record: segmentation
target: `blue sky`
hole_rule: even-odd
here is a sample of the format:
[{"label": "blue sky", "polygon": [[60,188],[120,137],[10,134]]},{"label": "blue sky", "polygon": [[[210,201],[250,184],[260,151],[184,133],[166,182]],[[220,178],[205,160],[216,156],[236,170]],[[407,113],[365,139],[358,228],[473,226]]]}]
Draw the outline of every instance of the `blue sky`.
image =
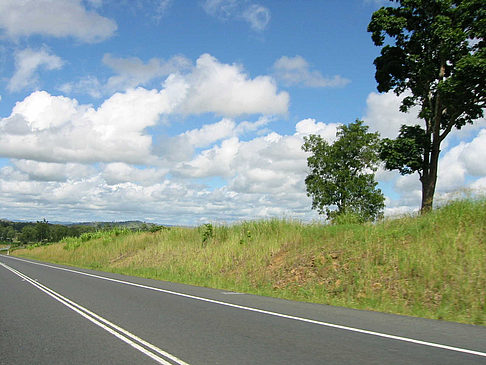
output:
[{"label": "blue sky", "polygon": [[[284,216],[307,220],[318,218],[305,194],[306,154],[300,149],[305,135],[317,132],[332,142],[338,125],[360,118],[383,136],[394,137],[402,122],[417,123],[413,110],[408,116],[398,112],[399,99],[393,93],[379,94],[376,90],[373,61],[379,53],[366,30],[371,14],[388,1],[372,0],[327,1],[177,0],[0,0],[0,217],[15,219],[41,219],[69,221],[137,219],[169,224],[197,224]],[[486,132],[483,120],[451,136],[442,153],[438,192],[439,199],[461,189],[483,189],[486,184],[486,164],[476,157],[485,154]],[[404,177],[380,170],[376,176],[387,197],[387,215],[416,210],[420,202],[420,187],[417,176]]]}]

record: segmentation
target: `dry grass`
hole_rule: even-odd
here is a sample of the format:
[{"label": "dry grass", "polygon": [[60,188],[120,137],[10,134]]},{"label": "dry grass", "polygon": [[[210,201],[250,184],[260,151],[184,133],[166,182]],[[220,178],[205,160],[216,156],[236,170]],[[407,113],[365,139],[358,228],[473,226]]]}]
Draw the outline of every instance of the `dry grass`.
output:
[{"label": "dry grass", "polygon": [[486,321],[486,200],[476,201],[461,201],[446,206],[425,216],[386,220],[377,224],[327,226],[319,224],[307,225],[286,220],[247,222],[238,225],[214,227],[213,235],[203,243],[207,227],[191,228],[173,228],[155,233],[109,234],[80,243],[62,243],[15,252],[16,254],[37,259],[139,276],[300,300],[485,325]]}]

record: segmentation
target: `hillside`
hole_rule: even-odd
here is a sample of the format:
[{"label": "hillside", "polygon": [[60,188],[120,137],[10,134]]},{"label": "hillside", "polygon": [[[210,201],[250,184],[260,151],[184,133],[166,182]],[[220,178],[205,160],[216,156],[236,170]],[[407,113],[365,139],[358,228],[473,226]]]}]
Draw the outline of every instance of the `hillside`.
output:
[{"label": "hillside", "polygon": [[228,226],[205,225],[197,228],[170,227],[156,232],[135,232],[117,230],[96,234],[87,234],[52,245],[15,251],[20,256],[113,272],[291,299],[477,324],[486,325],[486,199],[476,201],[462,201],[451,203],[424,216],[403,218],[362,225],[353,224],[330,226],[319,224],[310,225],[284,220],[257,221]]}]

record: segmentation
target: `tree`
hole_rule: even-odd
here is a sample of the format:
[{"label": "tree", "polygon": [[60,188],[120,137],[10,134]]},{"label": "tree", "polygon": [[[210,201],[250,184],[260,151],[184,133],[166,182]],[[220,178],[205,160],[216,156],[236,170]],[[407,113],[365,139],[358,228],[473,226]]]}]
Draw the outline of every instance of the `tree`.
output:
[{"label": "tree", "polygon": [[19,239],[23,244],[28,243],[36,241],[37,232],[33,225],[27,225],[22,228],[21,233],[19,237]]},{"label": "tree", "polygon": [[375,59],[377,88],[381,92],[393,91],[398,95],[405,94],[400,110],[404,112],[417,105],[420,111],[418,117],[424,121],[424,126],[403,126],[397,139],[384,139],[381,150],[381,156],[385,161],[386,169],[398,169],[402,175],[418,172],[422,187],[421,211],[426,212],[432,208],[437,179],[438,165],[441,143],[454,128],[459,129],[483,116],[483,109],[486,105],[486,55],[484,38],[486,31],[486,8],[483,0],[389,0],[399,4],[391,7],[383,7],[374,13],[368,27],[375,45],[382,46],[381,55]]},{"label": "tree", "polygon": [[[339,127],[337,134],[337,139],[333,144],[329,144],[320,135],[311,135],[304,138],[303,150],[312,153],[307,160],[310,172],[305,181],[308,196],[312,197],[312,208],[317,210],[320,214],[326,214],[328,219],[334,221],[341,216],[350,214],[355,216],[361,221],[372,221],[381,215],[384,207],[384,197],[380,189],[376,188],[377,182],[373,179],[379,160],[378,154],[379,138],[378,133],[367,133],[368,127],[363,125],[362,121],[357,120],[351,124]],[[329,209],[332,205],[337,206],[335,210]]]},{"label": "tree", "polygon": [[44,218],[42,221],[38,221],[35,225],[36,237],[37,241],[41,242],[44,241],[48,241],[50,238],[50,228],[48,223]]}]

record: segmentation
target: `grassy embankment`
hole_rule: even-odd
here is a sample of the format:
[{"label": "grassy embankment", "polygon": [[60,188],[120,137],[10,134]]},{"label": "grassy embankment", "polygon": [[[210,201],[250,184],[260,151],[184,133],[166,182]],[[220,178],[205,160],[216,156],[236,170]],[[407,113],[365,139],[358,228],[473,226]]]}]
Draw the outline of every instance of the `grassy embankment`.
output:
[{"label": "grassy embankment", "polygon": [[16,251],[15,255],[65,264],[151,278],[285,298],[476,324],[486,325],[486,199],[478,201],[462,201],[453,203],[424,216],[386,220],[377,224],[327,226],[320,224],[309,225],[283,220],[259,221],[227,226],[215,226],[211,236],[208,227],[190,228],[172,228],[154,233],[114,233],[76,239],[69,239],[63,243]]}]

